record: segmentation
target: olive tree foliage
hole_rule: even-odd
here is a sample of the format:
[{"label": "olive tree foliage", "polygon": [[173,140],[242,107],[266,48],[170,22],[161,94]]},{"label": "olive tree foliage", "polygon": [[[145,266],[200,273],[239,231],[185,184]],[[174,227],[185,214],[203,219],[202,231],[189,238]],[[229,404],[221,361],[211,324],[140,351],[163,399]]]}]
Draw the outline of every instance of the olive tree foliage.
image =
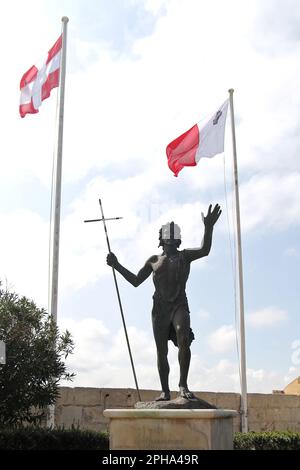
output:
[{"label": "olive tree foliage", "polygon": [[37,423],[44,417],[45,409],[48,405],[54,404],[59,392],[58,384],[61,379],[72,380],[74,374],[68,372],[64,361],[73,350],[74,346],[71,336],[69,332],[60,333],[53,319],[44,309],[38,308],[34,302],[24,297],[19,297],[16,293],[2,289],[0,283],[0,339],[6,343],[6,364],[0,364],[0,426],[9,426],[21,424],[25,422]]}]

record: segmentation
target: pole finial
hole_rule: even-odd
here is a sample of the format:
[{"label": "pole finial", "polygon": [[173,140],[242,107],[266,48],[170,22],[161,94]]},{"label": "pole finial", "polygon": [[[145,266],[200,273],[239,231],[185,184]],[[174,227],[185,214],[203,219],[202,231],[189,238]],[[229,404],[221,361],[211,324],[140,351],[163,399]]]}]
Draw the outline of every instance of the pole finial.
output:
[{"label": "pole finial", "polygon": [[231,94],[233,94],[234,90],[235,89],[231,88],[227,91]]},{"label": "pole finial", "polygon": [[69,22],[69,18],[67,16],[63,16],[61,19],[62,22],[67,23]]}]

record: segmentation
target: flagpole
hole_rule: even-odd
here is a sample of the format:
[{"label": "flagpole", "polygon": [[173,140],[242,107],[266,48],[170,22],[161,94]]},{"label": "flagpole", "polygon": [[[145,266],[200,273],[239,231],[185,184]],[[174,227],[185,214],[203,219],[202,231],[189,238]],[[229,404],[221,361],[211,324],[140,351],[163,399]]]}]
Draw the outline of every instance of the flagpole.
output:
[{"label": "flagpole", "polygon": [[49,300],[49,312],[57,324],[58,285],[59,251],[60,221],[61,195],[62,156],[63,144],[64,103],[65,87],[66,57],[67,25],[69,19],[66,17],[62,17],[62,51],[60,69],[60,77],[58,97],[58,109],[57,138],[56,147],[54,155],[54,175],[53,188],[52,215],[53,219],[51,222],[51,241],[50,264],[50,277]]},{"label": "flagpole", "polygon": [[[62,22],[62,42],[59,85],[58,98],[57,140],[54,154],[52,192],[51,210],[52,218],[51,223],[50,254],[49,263],[50,267],[48,301],[48,310],[57,325],[58,286],[59,254],[60,228],[61,191],[62,167],[63,135],[64,113],[65,80],[66,66],[67,24],[69,20],[65,15],[61,20]],[[53,404],[49,411],[48,426],[54,427],[54,413],[55,409]]]},{"label": "flagpole", "polygon": [[240,325],[240,359],[241,381],[241,410],[242,432],[248,432],[248,421],[247,398],[247,386],[246,363],[245,336],[244,305],[243,273],[242,254],[241,232],[240,213],[239,188],[238,183],[237,153],[236,148],[235,123],[234,116],[233,95],[234,89],[228,89],[229,94],[231,115],[232,142],[233,146],[234,176],[235,199],[236,207],[237,240],[238,269],[239,283],[239,303]]}]

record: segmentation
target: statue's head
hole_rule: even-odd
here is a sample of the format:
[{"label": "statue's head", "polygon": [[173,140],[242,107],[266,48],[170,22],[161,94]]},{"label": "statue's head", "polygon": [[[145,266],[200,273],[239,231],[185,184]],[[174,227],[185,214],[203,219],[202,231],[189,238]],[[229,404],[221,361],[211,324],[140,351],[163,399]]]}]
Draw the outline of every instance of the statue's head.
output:
[{"label": "statue's head", "polygon": [[167,224],[163,225],[159,231],[159,248],[160,246],[169,245],[174,245],[178,248],[180,246],[181,242],[181,231],[179,226],[172,221],[173,222],[168,222]]}]

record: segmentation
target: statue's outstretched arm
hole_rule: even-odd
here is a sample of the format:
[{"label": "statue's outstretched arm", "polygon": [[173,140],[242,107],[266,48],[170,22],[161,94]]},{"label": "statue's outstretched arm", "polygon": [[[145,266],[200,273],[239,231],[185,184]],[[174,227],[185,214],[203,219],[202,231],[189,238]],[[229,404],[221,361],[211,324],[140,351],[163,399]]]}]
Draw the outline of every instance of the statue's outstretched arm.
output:
[{"label": "statue's outstretched arm", "polygon": [[112,267],[116,270],[131,284],[135,287],[137,287],[143,282],[147,279],[152,272],[151,264],[147,261],[142,269],[139,271],[137,275],[134,274],[128,270],[123,266],[119,263],[117,257],[113,253],[107,254],[107,264]]},{"label": "statue's outstretched arm", "polygon": [[189,249],[185,250],[187,258],[190,262],[198,259],[208,255],[210,251],[212,243],[212,237],[214,225],[220,217],[222,211],[221,211],[220,207],[217,203],[212,211],[212,205],[209,206],[208,211],[205,217],[202,212],[202,217],[205,228],[203,240],[201,248]]}]

